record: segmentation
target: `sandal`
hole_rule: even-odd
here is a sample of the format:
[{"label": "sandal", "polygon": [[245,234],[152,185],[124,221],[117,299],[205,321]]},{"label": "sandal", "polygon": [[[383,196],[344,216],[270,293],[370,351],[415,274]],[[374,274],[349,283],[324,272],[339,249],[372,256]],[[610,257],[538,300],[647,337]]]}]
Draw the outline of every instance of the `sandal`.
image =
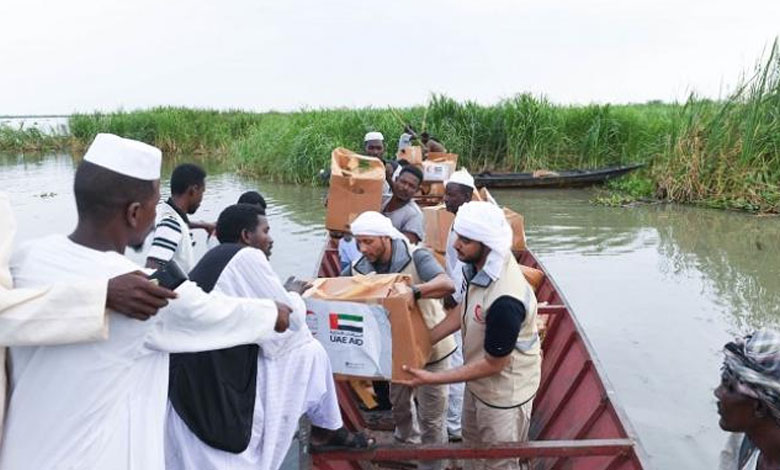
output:
[{"label": "sandal", "polygon": [[317,444],[311,443],[310,448],[312,453],[317,453],[333,451],[348,450],[373,450],[376,446],[376,441],[373,437],[369,437],[361,432],[354,433],[349,431],[344,427],[341,428],[331,433],[327,441],[321,444]]}]

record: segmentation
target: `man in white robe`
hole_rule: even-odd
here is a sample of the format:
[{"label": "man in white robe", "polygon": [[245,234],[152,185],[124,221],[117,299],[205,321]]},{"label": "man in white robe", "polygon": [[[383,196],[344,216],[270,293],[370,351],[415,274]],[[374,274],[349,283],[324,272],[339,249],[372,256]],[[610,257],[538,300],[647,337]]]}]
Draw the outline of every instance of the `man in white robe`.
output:
[{"label": "man in white robe", "polygon": [[[169,352],[193,351],[261,341],[274,335],[272,330],[285,328],[289,308],[268,300],[230,298],[219,294],[207,295],[192,282],[185,282],[176,289],[178,297],[149,321],[139,322],[110,312],[108,320],[111,337],[106,341],[70,345],[11,347],[11,390],[4,440],[0,449],[0,468],[7,470],[49,469],[122,470],[162,470],[165,464],[163,447]],[[105,279],[137,270],[138,266],[122,255],[126,247],[140,245],[153,226],[159,193],[160,151],[148,145],[102,133],[92,143],[75,175],[74,189],[80,221],[71,236],[54,235],[29,243],[14,256],[10,268],[18,287],[34,287],[52,283]]]},{"label": "man in white robe", "polygon": [[[222,244],[208,252],[192,272],[193,279],[206,291],[213,286],[213,291],[237,297],[268,298],[293,306],[290,329],[273,340],[264,342],[257,356],[257,372],[255,382],[254,413],[251,419],[251,437],[238,446],[245,449],[236,453],[208,445],[204,440],[210,440],[206,434],[224,442],[223,435],[214,436],[219,430],[213,429],[216,419],[209,420],[212,429],[199,429],[195,419],[184,418],[174,409],[179,400],[186,401],[199,392],[190,387],[219,387],[221,382],[240,383],[244,381],[208,376],[202,383],[198,377],[171,381],[171,398],[174,405],[169,407],[166,435],[166,470],[278,470],[289,448],[301,417],[305,413],[312,423],[313,437],[330,446],[363,447],[371,444],[364,436],[348,433],[343,427],[329,359],[322,345],[314,339],[305,323],[305,305],[299,294],[307,287],[304,283],[291,278],[283,285],[268,261],[273,245],[268,223],[259,208],[245,203],[227,207],[220,215],[217,224],[217,236]],[[203,374],[201,364],[195,361],[186,366],[191,368],[188,374]],[[214,374],[222,374],[226,368],[217,364]],[[220,407],[218,402],[209,406],[212,415]],[[208,368],[215,359],[213,354],[203,365]],[[226,408],[242,408],[235,400]],[[229,419],[231,425],[244,419]]]},{"label": "man in white robe", "polygon": [[[464,295],[463,264],[458,258],[455,246],[457,235],[451,225],[447,241],[445,259],[445,271],[454,281],[456,292],[444,299],[444,305],[447,310],[460,309]],[[465,168],[454,172],[445,184],[444,202],[447,210],[453,214],[457,214],[460,207],[464,204],[471,201],[472,195],[476,188],[473,178]],[[447,419],[447,430],[450,441],[457,442],[462,440],[461,418],[465,386],[464,383],[451,383],[449,387]],[[458,348],[451,358],[451,365],[455,367],[463,365],[463,347],[461,331],[456,331],[453,335],[456,341]]]},{"label": "man in white robe", "polygon": [[[60,344],[101,340],[107,338],[107,306],[134,318],[143,320],[155,314],[157,310],[167,304],[167,299],[176,297],[173,292],[149,282],[143,274],[137,272],[121,275],[109,280],[97,280],[72,284],[55,284],[32,289],[14,289],[8,265],[16,227],[8,195],[0,191],[0,345],[5,346]],[[4,418],[7,381],[5,365],[6,349],[0,346],[0,438],[2,437],[2,423]]]}]

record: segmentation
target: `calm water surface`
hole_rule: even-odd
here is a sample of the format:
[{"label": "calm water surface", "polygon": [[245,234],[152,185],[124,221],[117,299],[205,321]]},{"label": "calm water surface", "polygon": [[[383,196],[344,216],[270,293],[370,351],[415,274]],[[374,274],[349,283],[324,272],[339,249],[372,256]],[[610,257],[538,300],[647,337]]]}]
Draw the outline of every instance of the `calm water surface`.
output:
[{"label": "calm water surface", "polygon": [[[668,205],[615,208],[596,207],[587,202],[594,194],[589,191],[493,191],[498,201],[525,215],[529,243],[559,284],[579,319],[646,450],[651,468],[662,470],[716,468],[718,453],[725,436],[719,429],[712,391],[719,379],[722,345],[736,334],[766,324],[780,324],[780,219]],[[269,201],[271,230],[275,240],[272,264],[280,275],[311,276],[319,255],[324,233],[321,188],[296,187],[243,178],[210,167],[204,204],[193,219],[215,220],[220,210],[235,201],[244,190],[258,189]],[[19,240],[55,233],[69,232],[75,225],[76,217],[71,186],[75,162],[68,155],[40,157],[0,156],[0,189],[10,193],[19,223]],[[196,238],[201,253],[210,243],[200,231]]]}]

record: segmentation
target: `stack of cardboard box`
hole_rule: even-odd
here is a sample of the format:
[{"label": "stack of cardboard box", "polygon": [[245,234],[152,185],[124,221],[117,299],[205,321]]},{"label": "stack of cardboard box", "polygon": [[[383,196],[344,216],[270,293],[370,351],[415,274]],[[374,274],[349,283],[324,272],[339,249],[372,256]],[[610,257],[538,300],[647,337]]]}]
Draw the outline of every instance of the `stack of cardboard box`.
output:
[{"label": "stack of cardboard box", "polygon": [[426,160],[421,162],[421,167],[424,176],[424,180],[421,186],[421,193],[430,196],[442,196],[444,193],[444,184],[457,168],[458,154],[429,152]]}]

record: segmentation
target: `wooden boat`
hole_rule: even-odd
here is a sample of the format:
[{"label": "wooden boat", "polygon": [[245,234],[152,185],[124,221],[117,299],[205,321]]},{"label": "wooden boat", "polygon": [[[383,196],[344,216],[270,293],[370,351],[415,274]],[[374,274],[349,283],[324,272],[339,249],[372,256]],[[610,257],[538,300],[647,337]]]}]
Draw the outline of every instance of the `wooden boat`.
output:
[{"label": "wooden boat", "polygon": [[[645,468],[644,455],[634,432],[616,400],[614,391],[608,382],[589,342],[557,285],[530,250],[515,254],[520,263],[543,271],[546,275],[536,293],[539,303],[539,316],[547,322],[543,337],[543,359],[541,384],[534,402],[529,443],[505,442],[479,448],[469,447],[462,444],[430,445],[380,445],[372,451],[362,452],[349,451],[309,454],[305,445],[301,447],[300,469],[341,470],[367,470],[375,465],[393,468],[407,468],[411,461],[449,459],[463,460],[481,458],[530,458],[534,470],[640,470]],[[340,405],[345,424],[351,430],[360,431],[366,429],[366,420],[357,403],[357,398],[347,382],[339,381],[337,385]],[[318,277],[333,277],[339,274],[337,242],[331,238],[326,245],[317,272]]]},{"label": "wooden boat", "polygon": [[605,181],[619,177],[644,166],[643,163],[629,165],[609,167],[591,170],[569,170],[546,174],[542,177],[537,173],[499,173],[485,172],[474,175],[475,183],[479,186],[491,188],[559,188],[582,187],[604,183]]}]

